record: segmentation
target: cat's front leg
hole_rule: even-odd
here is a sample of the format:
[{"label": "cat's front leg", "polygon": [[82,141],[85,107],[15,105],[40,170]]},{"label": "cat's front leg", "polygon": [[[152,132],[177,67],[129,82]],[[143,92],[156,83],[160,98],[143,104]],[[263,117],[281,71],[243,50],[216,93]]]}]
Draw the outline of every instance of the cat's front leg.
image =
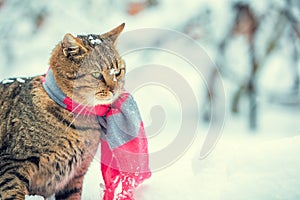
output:
[{"label": "cat's front leg", "polygon": [[59,192],[55,194],[55,199],[58,200],[79,200],[81,199],[82,187],[84,175],[80,175],[75,177],[68,183],[64,189]]}]

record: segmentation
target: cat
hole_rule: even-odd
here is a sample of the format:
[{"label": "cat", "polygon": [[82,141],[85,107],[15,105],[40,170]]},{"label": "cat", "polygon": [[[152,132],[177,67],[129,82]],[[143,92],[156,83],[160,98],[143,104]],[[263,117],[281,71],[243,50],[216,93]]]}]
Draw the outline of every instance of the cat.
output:
[{"label": "cat", "polygon": [[0,87],[0,199],[5,200],[24,200],[26,195],[39,195],[47,198],[55,194],[55,199],[80,199],[81,195],[84,176],[97,150],[100,138],[99,123],[94,115],[83,113],[88,111],[84,108],[91,108],[99,104],[108,104],[113,102],[123,90],[125,74],[125,63],[116,49],[117,39],[124,28],[124,23],[107,33],[99,35],[94,34],[74,36],[68,33],[64,36],[62,41],[55,47],[50,57],[50,65],[49,72],[61,92],[80,104],[70,109],[77,109],[78,113],[69,111],[54,101],[44,84],[46,75],[37,76],[29,78],[19,78],[3,80]]}]

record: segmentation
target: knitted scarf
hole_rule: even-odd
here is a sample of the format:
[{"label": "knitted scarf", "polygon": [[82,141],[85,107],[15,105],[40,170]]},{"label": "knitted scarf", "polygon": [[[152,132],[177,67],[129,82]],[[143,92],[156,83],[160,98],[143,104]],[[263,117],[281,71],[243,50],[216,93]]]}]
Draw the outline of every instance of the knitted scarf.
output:
[{"label": "knitted scarf", "polygon": [[[55,101],[59,105],[69,111],[75,113],[82,113],[85,115],[92,115],[96,116],[99,122],[99,131],[101,131],[101,170],[105,186],[105,190],[103,200],[112,200],[115,198],[118,200],[129,200],[133,199],[133,190],[146,179],[150,177],[151,173],[149,167],[148,148],[148,144],[144,128],[137,105],[132,96],[128,92],[123,91],[118,98],[113,103],[109,105],[83,106],[66,96],[57,85],[51,69],[50,67],[43,81],[43,86],[49,97]],[[122,184],[122,190],[119,194],[115,195],[115,190],[119,184]]]}]

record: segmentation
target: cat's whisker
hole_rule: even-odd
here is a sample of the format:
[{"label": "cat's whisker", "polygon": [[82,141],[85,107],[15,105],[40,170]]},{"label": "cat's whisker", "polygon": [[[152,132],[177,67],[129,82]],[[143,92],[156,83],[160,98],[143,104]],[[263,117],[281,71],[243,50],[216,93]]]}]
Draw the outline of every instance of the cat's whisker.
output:
[{"label": "cat's whisker", "polygon": [[[81,105],[82,107],[80,110],[73,119],[65,130],[65,133],[68,129],[68,127],[69,129],[71,125],[75,122],[76,118],[78,118],[79,115],[81,115],[82,111],[85,110],[86,106],[84,104],[89,102],[89,100],[86,100],[80,103],[78,103],[78,105],[74,108],[72,110],[68,116],[69,116],[73,115],[75,110],[77,110]],[[64,117],[63,121],[65,119]]]},{"label": "cat's whisker", "polygon": [[84,104],[89,102],[90,101],[87,100],[83,101],[84,102],[78,104],[77,106],[72,109],[72,111],[70,111],[70,112],[65,118],[60,121],[62,121],[66,119],[66,117],[69,117],[73,115],[74,111],[78,109],[79,107],[84,105]]},{"label": "cat's whisker", "polygon": [[[74,123],[74,122],[79,115],[83,115],[86,119],[89,117],[88,112],[89,112],[86,108],[88,107],[81,103],[77,106],[83,106],[82,108],[74,118],[71,123],[71,124]],[[87,103],[88,105],[92,105],[90,104],[94,101],[93,100],[89,100],[89,99],[87,100],[83,103]]]},{"label": "cat's whisker", "polygon": [[71,117],[73,115],[74,111],[78,109],[78,107],[83,106],[86,102],[87,104],[88,100],[86,100],[84,101],[76,106],[76,107],[71,110],[73,111],[69,111],[71,112],[65,117],[61,120],[61,122],[65,120],[67,117]]},{"label": "cat's whisker", "polygon": [[72,109],[71,113],[73,113],[81,106],[86,107],[86,104],[90,103],[89,102],[89,100],[87,99],[79,103],[78,101],[77,103],[78,105]]},{"label": "cat's whisker", "polygon": [[86,113],[90,112],[86,109],[88,107],[84,104],[91,104],[92,102],[92,100],[86,99],[86,100],[80,103],[78,103],[78,104],[72,111],[74,114],[74,111],[78,109],[78,107],[82,106],[82,107],[75,117],[74,118],[70,123],[70,124],[65,130],[65,131],[69,130],[67,129],[70,128],[70,127],[75,121],[78,117],[80,115],[82,115],[86,117],[87,118],[88,118],[88,114]]},{"label": "cat's whisker", "polygon": [[66,133],[67,131],[75,121],[78,117],[80,114],[81,116],[82,111],[85,110],[86,106],[83,106],[82,108],[76,115],[70,123],[65,130]]},{"label": "cat's whisker", "polygon": [[[88,113],[87,115],[88,111],[88,110],[87,111],[85,108],[84,113],[80,113],[83,114],[83,115],[86,119],[89,118]],[[89,100],[88,103],[90,105],[92,105],[91,102],[92,104],[92,100]]]}]

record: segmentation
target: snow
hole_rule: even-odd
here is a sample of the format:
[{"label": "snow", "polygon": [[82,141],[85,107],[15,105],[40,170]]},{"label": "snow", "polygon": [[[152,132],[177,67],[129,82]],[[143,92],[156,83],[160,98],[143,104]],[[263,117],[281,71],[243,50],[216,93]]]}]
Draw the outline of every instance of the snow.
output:
[{"label": "snow", "polygon": [[[18,0],[10,0],[5,7],[0,8],[0,48],[3,52],[0,56],[0,78],[3,84],[12,82],[8,77],[21,77],[42,74],[47,71],[50,52],[66,33],[79,34],[102,33],[126,21],[125,32],[120,36],[119,47],[127,66],[127,89],[133,93],[141,112],[149,139],[150,161],[153,176],[138,188],[135,195],[137,200],[173,200],[180,199],[193,200],[197,199],[220,200],[264,200],[268,199],[291,200],[300,199],[300,156],[300,138],[299,107],[284,107],[271,99],[270,93],[284,98],[290,86],[293,75],[287,66],[290,54],[289,47],[284,46],[274,52],[266,62],[258,77],[258,82],[261,86],[257,99],[259,103],[259,122],[257,130],[250,131],[247,126],[247,101],[243,99],[241,105],[241,113],[236,116],[231,114],[229,107],[238,83],[242,82],[247,78],[249,70],[247,57],[248,49],[243,38],[235,37],[227,47],[227,62],[232,66],[236,82],[230,82],[222,77],[219,90],[225,92],[224,96],[220,95],[217,100],[216,112],[223,114],[222,106],[226,106],[224,125],[219,123],[221,132],[213,133],[214,125],[202,122],[200,114],[205,104],[205,91],[211,71],[214,67],[213,60],[217,54],[214,47],[228,31],[233,14],[228,0],[219,1],[215,0],[160,0],[158,7],[148,9],[134,17],[125,13],[126,2],[104,1],[91,0],[87,3],[55,0],[51,1],[24,0],[21,4]],[[200,48],[180,33],[188,20],[194,17],[207,8],[212,8],[210,19],[205,25],[214,30],[201,41]],[[99,151],[93,161],[85,178],[82,200],[99,199],[104,189],[99,166]],[[276,13],[270,12],[262,29],[263,34],[258,36],[258,59],[264,55],[266,42],[274,28]],[[270,9],[270,5],[282,6],[284,1],[258,0],[245,2],[250,2],[260,17]],[[219,134],[219,139],[211,153],[205,159],[200,159],[200,153],[209,132],[213,134]],[[38,13],[41,9],[45,10],[47,18],[40,30],[36,30],[31,21],[28,13]],[[29,196],[25,200],[42,199],[36,196]],[[182,136],[180,131],[183,124],[186,129]],[[93,42],[99,42],[90,37]],[[22,83],[23,79],[17,79]]]},{"label": "snow", "polygon": [[[89,37],[91,44],[95,45],[93,44],[97,43],[95,44],[100,44],[101,42],[101,40],[99,39],[95,39],[94,41],[93,37],[91,40]],[[91,37],[91,36],[90,35],[90,37]]]},{"label": "snow", "polygon": [[[300,161],[299,155],[300,151],[300,135],[277,138],[275,139],[268,137],[264,138],[256,137],[244,132],[231,134],[229,130],[234,130],[238,131],[238,129],[231,129],[236,125],[228,125],[224,130],[222,138],[208,157],[202,160],[199,159],[200,148],[204,138],[203,135],[198,135],[196,140],[187,152],[181,158],[171,165],[154,172],[150,180],[146,181],[136,192],[135,197],[141,200],[158,200],[163,199],[167,200],[180,199],[194,200],[199,199],[221,200],[244,199],[256,199],[260,200],[269,199],[299,199],[300,193],[297,186],[300,186],[300,175],[299,173]],[[84,193],[83,199],[93,199],[89,196],[99,196],[100,189],[94,185],[99,185],[97,181],[92,181],[99,172],[99,161],[95,160],[92,164],[91,169],[88,174],[88,182],[85,182],[84,187],[88,193]],[[150,139],[150,147],[154,146]],[[167,138],[162,141],[168,142]]]},{"label": "snow", "polygon": [[25,83],[25,80],[21,78],[17,78],[17,81],[20,83]]},{"label": "snow", "polygon": [[2,84],[6,84],[14,82],[14,80],[10,79],[6,79],[2,81]]}]

